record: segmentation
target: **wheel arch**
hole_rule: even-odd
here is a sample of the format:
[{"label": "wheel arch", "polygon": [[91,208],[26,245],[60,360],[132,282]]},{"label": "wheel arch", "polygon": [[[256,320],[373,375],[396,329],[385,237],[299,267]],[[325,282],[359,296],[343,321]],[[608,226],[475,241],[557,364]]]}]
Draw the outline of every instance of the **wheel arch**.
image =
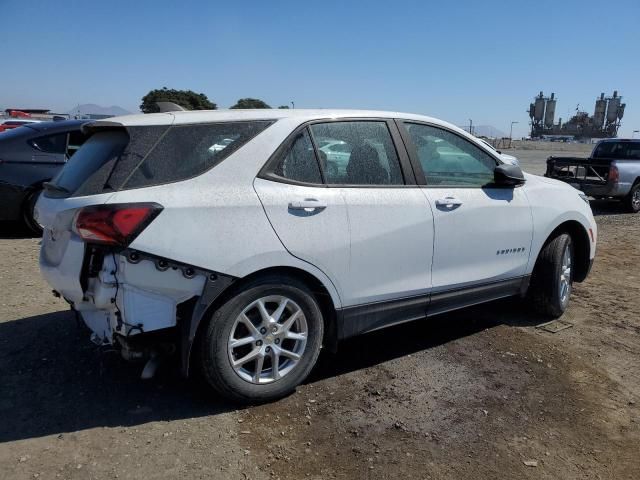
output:
[{"label": "wheel arch", "polygon": [[589,234],[584,226],[579,222],[575,220],[567,220],[558,225],[547,237],[537,255],[536,260],[544,249],[547,244],[551,242],[554,238],[563,233],[570,235],[574,246],[575,268],[573,280],[577,282],[581,282],[585,280],[590,270],[590,241]]},{"label": "wheel arch", "polygon": [[324,330],[323,347],[335,352],[337,345],[337,310],[329,290],[318,277],[307,271],[300,268],[288,266],[262,268],[230,283],[207,307],[199,318],[190,320],[197,323],[193,339],[184,346],[188,350],[182,354],[182,372],[184,376],[188,376],[190,372],[190,366],[193,362],[193,355],[197,353],[199,349],[193,349],[193,345],[200,341],[207,321],[215,311],[250,283],[258,279],[269,276],[278,276],[287,279],[294,279],[304,284],[311,292],[318,303],[324,322]]}]

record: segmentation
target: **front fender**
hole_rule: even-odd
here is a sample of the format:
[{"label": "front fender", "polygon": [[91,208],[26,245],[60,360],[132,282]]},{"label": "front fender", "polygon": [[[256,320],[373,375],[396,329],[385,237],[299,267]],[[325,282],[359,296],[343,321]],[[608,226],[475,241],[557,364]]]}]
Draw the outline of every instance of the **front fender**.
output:
[{"label": "front fender", "polygon": [[531,274],[535,265],[538,255],[552,233],[562,225],[574,222],[580,225],[589,240],[589,260],[595,258],[597,238],[597,226],[590,207],[579,195],[579,191],[563,183],[539,177],[535,180],[527,181],[526,193],[530,202],[533,221],[534,232],[531,249],[531,254],[527,266],[527,274]]}]

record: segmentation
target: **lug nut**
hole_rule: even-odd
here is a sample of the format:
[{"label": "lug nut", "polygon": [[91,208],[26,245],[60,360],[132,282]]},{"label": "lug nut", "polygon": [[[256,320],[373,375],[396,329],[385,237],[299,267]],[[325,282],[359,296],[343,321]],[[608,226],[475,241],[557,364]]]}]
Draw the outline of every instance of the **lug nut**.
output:
[{"label": "lug nut", "polygon": [[183,276],[187,278],[191,278],[195,275],[195,271],[193,268],[189,267],[183,270]]},{"label": "lug nut", "polygon": [[280,343],[280,339],[275,339],[275,344],[279,344]]},{"label": "lug nut", "polygon": [[272,327],[272,333],[276,333],[277,331],[277,327],[273,326],[275,327]]},{"label": "lug nut", "polygon": [[263,343],[262,340],[257,340],[256,342],[256,346],[260,347],[260,345],[261,347]]},{"label": "lug nut", "polygon": [[267,330],[265,329],[267,328],[263,327],[260,329],[260,333],[263,334],[265,334]]},{"label": "lug nut", "polygon": [[268,353],[271,351],[271,347],[269,347],[267,346],[265,350],[267,354]]},{"label": "lug nut", "polygon": [[158,260],[155,264],[157,269],[160,271],[164,271],[168,269],[169,267],[169,265],[167,261],[165,260]]}]

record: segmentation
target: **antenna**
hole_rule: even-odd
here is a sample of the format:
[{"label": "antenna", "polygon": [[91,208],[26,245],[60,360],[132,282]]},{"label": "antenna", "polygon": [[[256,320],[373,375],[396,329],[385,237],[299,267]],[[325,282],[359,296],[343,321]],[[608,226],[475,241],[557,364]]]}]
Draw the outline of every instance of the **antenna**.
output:
[{"label": "antenna", "polygon": [[185,108],[172,102],[158,101],[160,102],[155,102],[159,109],[159,112],[163,113],[167,112],[180,111],[188,111]]}]

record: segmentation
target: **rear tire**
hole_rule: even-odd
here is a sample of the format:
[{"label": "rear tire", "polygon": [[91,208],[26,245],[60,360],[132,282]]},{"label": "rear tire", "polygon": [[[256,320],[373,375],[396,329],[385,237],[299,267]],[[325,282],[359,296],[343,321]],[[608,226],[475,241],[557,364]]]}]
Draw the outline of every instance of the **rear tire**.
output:
[{"label": "rear tire", "polygon": [[37,189],[29,193],[25,200],[23,204],[23,219],[25,224],[30,231],[38,236],[42,235],[42,227],[35,219],[34,214],[35,206],[39,197],[42,192],[42,189]]},{"label": "rear tire", "polygon": [[243,403],[257,403],[278,399],[291,393],[309,374],[316,362],[322,345],[324,323],[320,309],[314,297],[305,285],[294,279],[271,276],[252,281],[240,292],[221,306],[211,317],[200,339],[200,367],[203,378],[216,392],[230,400]]},{"label": "rear tire", "polygon": [[562,232],[544,246],[537,259],[528,293],[531,304],[537,312],[546,317],[557,318],[564,313],[568,305],[572,289],[573,277],[574,251],[572,239],[568,234]]},{"label": "rear tire", "polygon": [[640,182],[636,182],[631,189],[629,193],[622,201],[625,208],[628,212],[632,213],[636,213],[640,212]]}]

